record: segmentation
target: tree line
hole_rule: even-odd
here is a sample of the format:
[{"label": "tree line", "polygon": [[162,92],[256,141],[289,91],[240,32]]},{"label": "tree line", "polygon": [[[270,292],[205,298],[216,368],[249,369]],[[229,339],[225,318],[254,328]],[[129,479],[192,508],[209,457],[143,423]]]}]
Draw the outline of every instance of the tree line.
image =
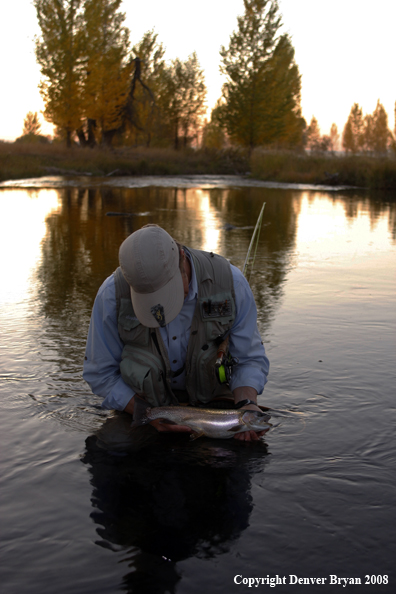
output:
[{"label": "tree line", "polygon": [[[135,145],[184,147],[195,141],[204,123],[206,92],[205,79],[195,52],[185,62],[177,58],[168,63],[164,58],[165,50],[154,31],[147,32],[139,42],[131,47],[129,30],[125,26],[125,14],[120,11],[121,0],[33,0],[41,32],[36,41],[36,57],[41,69],[40,91],[45,103],[44,117],[56,126],[57,133],[64,136],[69,146],[75,136],[83,146],[93,146],[98,143],[111,145],[115,139],[126,144]],[[281,21],[277,0],[244,0],[245,14],[238,18],[238,27],[231,37],[229,47],[222,47],[220,68],[226,77],[222,95],[202,135],[209,145],[215,135],[229,138],[230,142],[252,148],[259,145],[271,143],[294,146],[301,143],[305,124],[300,107],[301,79],[289,35],[280,33]]]},{"label": "tree line", "polygon": [[352,107],[347,121],[344,128],[342,142],[344,150],[351,153],[365,152],[369,152],[377,154],[383,154],[387,152],[389,148],[396,149],[396,101],[395,104],[395,129],[393,135],[388,126],[388,116],[381,102],[378,99],[376,107],[373,113],[364,115],[362,109],[356,102]]},{"label": "tree line", "polygon": [[[36,57],[41,69],[40,91],[45,103],[44,117],[55,125],[57,136],[65,139],[69,147],[76,138],[82,146],[122,144],[133,146],[149,146],[183,148],[195,143],[206,147],[221,148],[228,145],[246,147],[251,150],[258,146],[269,146],[273,148],[307,148],[314,152],[335,151],[339,145],[340,137],[336,124],[332,125],[329,135],[321,135],[315,116],[308,126],[301,112],[301,79],[290,37],[282,31],[282,22],[277,0],[244,0],[244,14],[237,18],[237,27],[230,37],[229,46],[220,48],[220,70],[225,77],[222,94],[212,112],[209,123],[205,120],[207,91],[203,72],[195,52],[185,60],[164,61],[165,49],[154,31],[147,31],[139,42],[131,46],[129,29],[125,26],[125,14],[120,11],[121,0],[33,0],[41,32],[36,39]],[[396,145],[395,138],[389,130],[387,115],[379,100],[374,113],[364,116],[358,104],[354,104],[342,134],[342,147],[349,153],[366,152],[381,153]],[[34,114],[29,113],[31,128],[37,129]]]},{"label": "tree line", "polygon": [[396,151],[396,101],[395,104],[395,129],[393,135],[389,128],[388,123],[388,114],[379,99],[374,112],[363,116],[363,109],[355,102],[351,109],[346,123],[344,126],[341,140],[336,124],[332,124],[329,135],[321,135],[319,125],[316,118],[312,117],[311,121],[305,132],[305,146],[313,152],[324,152],[329,151],[333,152],[339,148],[340,141],[345,152],[350,154],[367,153],[379,155],[387,153],[389,149]]}]

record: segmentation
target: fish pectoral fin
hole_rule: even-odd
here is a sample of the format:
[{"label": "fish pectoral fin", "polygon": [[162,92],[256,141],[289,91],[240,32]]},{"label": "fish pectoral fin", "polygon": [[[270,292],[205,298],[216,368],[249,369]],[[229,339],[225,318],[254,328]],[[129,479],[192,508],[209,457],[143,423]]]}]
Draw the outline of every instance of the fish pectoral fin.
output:
[{"label": "fish pectoral fin", "polygon": [[204,435],[203,431],[195,431],[193,429],[190,435],[190,441],[193,441]]},{"label": "fish pectoral fin", "polygon": [[247,425],[243,424],[240,424],[233,427],[228,430],[230,432],[236,433],[242,431],[245,427]]}]

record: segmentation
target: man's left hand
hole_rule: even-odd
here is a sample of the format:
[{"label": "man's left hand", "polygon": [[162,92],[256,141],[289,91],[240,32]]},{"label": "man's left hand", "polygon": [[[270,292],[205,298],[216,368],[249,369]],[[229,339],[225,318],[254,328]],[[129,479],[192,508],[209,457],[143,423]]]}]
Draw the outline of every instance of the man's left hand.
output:
[{"label": "man's left hand", "polygon": [[[255,441],[259,441],[262,436],[269,430],[267,429],[259,432],[253,430],[244,432],[236,433],[233,439],[250,442]],[[239,410],[250,410],[254,411],[263,412],[258,406],[253,404],[248,405],[243,407]]]}]

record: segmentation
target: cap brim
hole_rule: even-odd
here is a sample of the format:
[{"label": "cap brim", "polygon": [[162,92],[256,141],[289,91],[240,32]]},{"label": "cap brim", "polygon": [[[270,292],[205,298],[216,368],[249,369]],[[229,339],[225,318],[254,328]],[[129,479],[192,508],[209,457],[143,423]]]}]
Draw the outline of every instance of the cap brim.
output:
[{"label": "cap brim", "polygon": [[135,314],[142,325],[152,328],[163,326],[175,319],[182,309],[184,300],[184,293],[183,280],[179,269],[172,279],[162,288],[152,293],[138,293],[130,288],[132,303]]}]

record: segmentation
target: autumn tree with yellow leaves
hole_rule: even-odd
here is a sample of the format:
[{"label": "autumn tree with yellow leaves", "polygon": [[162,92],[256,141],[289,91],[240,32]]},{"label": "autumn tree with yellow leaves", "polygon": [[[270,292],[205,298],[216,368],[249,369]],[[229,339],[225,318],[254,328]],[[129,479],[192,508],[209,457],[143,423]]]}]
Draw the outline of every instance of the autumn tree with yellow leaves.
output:
[{"label": "autumn tree with yellow leaves", "polygon": [[125,16],[120,10],[121,0],[33,0],[42,34],[36,40],[36,55],[43,77],[40,88],[45,104],[45,116],[67,140],[68,147],[76,133],[81,145],[94,146],[97,142],[110,145],[117,134],[124,141],[142,144],[173,145],[177,148],[189,145],[196,137],[205,109],[206,85],[195,52],[185,62],[177,59],[166,65],[163,58],[164,50],[152,31],[145,34],[142,40],[130,50],[129,31],[124,25]]},{"label": "autumn tree with yellow leaves", "polygon": [[40,90],[44,100],[46,119],[65,132],[69,147],[75,131],[82,144],[95,144],[97,139],[105,143],[110,143],[113,136],[122,124],[123,110],[128,94],[132,66],[129,60],[129,30],[123,26],[125,15],[119,11],[121,0],[34,0],[37,16],[42,35],[36,39],[36,58],[41,67],[43,79],[40,84]]},{"label": "autumn tree with yellow leaves", "polygon": [[34,0],[38,21],[41,31],[41,36],[36,39],[36,58],[40,66],[43,77],[39,87],[45,104],[45,110],[44,115],[47,120],[65,131],[68,146],[70,146],[73,132],[80,127],[83,115],[82,82],[84,74],[85,58],[82,31],[82,0]]},{"label": "autumn tree with yellow leaves", "polygon": [[83,112],[87,122],[86,127],[92,126],[87,132],[91,132],[93,126],[103,144],[110,144],[115,134],[122,127],[124,115],[123,111],[128,95],[132,68],[129,58],[129,30],[123,25],[125,15],[119,11],[122,0],[86,0],[84,4],[83,19],[83,35],[85,55],[84,66],[84,75],[82,84]]}]

